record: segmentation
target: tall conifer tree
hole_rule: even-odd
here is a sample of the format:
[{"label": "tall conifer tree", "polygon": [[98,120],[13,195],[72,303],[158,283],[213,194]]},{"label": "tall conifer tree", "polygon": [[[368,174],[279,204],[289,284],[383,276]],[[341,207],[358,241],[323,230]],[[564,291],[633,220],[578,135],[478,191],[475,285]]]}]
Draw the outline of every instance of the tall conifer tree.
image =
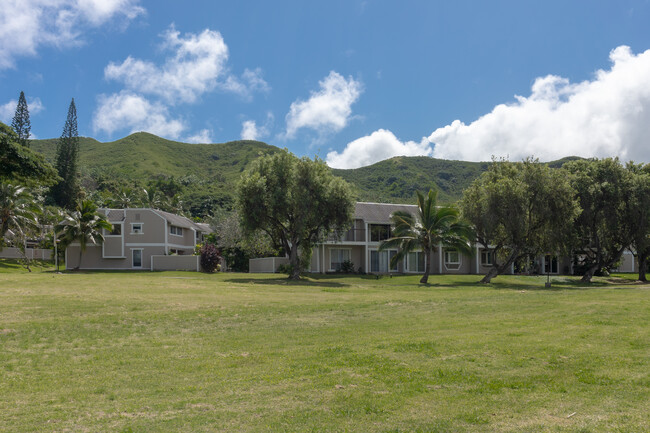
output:
[{"label": "tall conifer tree", "polygon": [[77,117],[75,104],[73,98],[70,104],[66,122],[61,136],[57,144],[56,167],[60,177],[63,180],[53,187],[52,194],[55,201],[59,206],[74,210],[79,195],[80,189],[78,175],[78,166],[79,140],[77,126]]},{"label": "tall conifer tree", "polygon": [[13,118],[11,126],[17,135],[20,143],[25,147],[29,147],[29,140],[31,127],[28,108],[24,93],[21,90],[14,118]]}]

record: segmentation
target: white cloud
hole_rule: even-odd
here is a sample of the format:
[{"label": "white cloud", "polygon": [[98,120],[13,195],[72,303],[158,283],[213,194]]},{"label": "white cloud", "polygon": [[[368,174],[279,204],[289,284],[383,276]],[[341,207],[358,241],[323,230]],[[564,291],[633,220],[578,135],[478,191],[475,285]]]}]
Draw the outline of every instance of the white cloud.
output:
[{"label": "white cloud", "polygon": [[430,142],[435,144],[433,156],[439,158],[478,161],[490,160],[491,156],[507,156],[512,160],[519,160],[531,154],[543,160],[552,160],[571,155],[591,157],[619,156],[622,160],[650,161],[648,142],[648,126],[650,122],[650,49],[635,56],[627,46],[620,46],[609,53],[612,65],[609,70],[598,70],[592,80],[573,84],[564,78],[551,75],[536,79],[528,97],[516,96],[516,103],[498,105],[491,111],[468,125],[458,120],[444,127],[436,129],[429,137]]},{"label": "white cloud", "polygon": [[207,129],[203,129],[196,134],[195,134],[186,138],[185,141],[189,143],[196,143],[201,144],[212,143],[212,132]]},{"label": "white cloud", "polygon": [[289,112],[286,116],[287,127],[286,132],[286,138],[292,138],[300,128],[310,128],[322,134],[329,132],[338,132],[346,126],[352,113],[351,107],[358,99],[362,91],[362,84],[351,77],[346,78],[332,70],[329,75],[319,82],[320,90],[312,92],[310,98],[305,101],[297,100],[291,104]]},{"label": "white cloud", "polygon": [[260,136],[260,131],[259,131],[255,121],[251,120],[247,120],[242,123],[241,140],[257,140]]},{"label": "white cloud", "polygon": [[118,17],[123,21],[128,21],[145,12],[143,8],[138,5],[138,0],[3,0],[0,10],[0,69],[14,67],[16,58],[22,56],[35,56],[39,48],[44,45],[50,45],[60,47],[73,46],[82,43],[81,34],[89,28],[98,27]]},{"label": "white cloud", "polygon": [[[6,103],[0,106],[0,120],[9,126],[14,117],[18,102],[17,100],[11,100]],[[27,103],[30,116],[38,113],[44,109],[44,106],[41,101],[37,96],[36,98],[28,98]]]},{"label": "white cloud", "polygon": [[356,168],[369,165],[382,160],[395,156],[429,156],[433,152],[426,137],[420,142],[409,141],[403,142],[396,138],[394,134],[388,130],[380,129],[367,136],[365,136],[348,143],[345,149],[340,153],[333,151],[327,154],[326,161],[329,166],[335,168]]},{"label": "white cloud", "polygon": [[272,113],[268,111],[266,121],[263,126],[258,126],[254,120],[247,120],[242,123],[242,130],[240,136],[242,140],[259,140],[267,136],[268,136],[274,121],[274,117]]},{"label": "white cloud", "polygon": [[262,78],[260,69],[250,70],[246,69],[241,79],[233,76],[227,71],[228,48],[219,32],[207,29],[197,35],[190,33],[182,36],[172,27],[164,35],[164,48],[173,52],[161,67],[151,62],[129,57],[120,64],[111,62],[105,69],[105,78],[123,82],[129,90],[162,97],[169,103],[174,103],[178,100],[189,103],[194,102],[203,94],[218,88],[238,94],[249,99],[254,91],[269,91],[269,86]]},{"label": "white cloud", "polygon": [[110,135],[115,131],[128,128],[133,132],[144,131],[170,139],[178,139],[187,126],[182,120],[170,118],[167,108],[163,104],[153,103],[139,95],[127,91],[123,91],[118,94],[106,95],[100,95],[98,106],[93,118],[93,130],[98,131],[105,131]]}]

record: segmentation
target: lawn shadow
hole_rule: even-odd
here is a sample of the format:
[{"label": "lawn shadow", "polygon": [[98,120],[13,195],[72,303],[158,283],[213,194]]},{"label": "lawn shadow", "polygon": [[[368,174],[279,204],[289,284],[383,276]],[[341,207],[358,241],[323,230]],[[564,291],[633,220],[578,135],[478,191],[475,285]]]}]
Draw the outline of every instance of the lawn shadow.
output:
[{"label": "lawn shadow", "polygon": [[633,280],[621,278],[599,278],[590,282],[582,282],[579,277],[556,277],[552,278],[550,287],[546,287],[546,276],[538,276],[540,282],[536,284],[532,282],[514,282],[506,280],[494,280],[488,285],[497,290],[524,290],[547,291],[578,290],[583,290],[611,288],[622,289],[634,289],[648,284]]},{"label": "lawn shadow", "polygon": [[263,285],[275,285],[298,286],[319,287],[338,288],[347,287],[350,285],[345,283],[330,281],[322,281],[310,279],[304,277],[299,280],[291,280],[286,277],[270,278],[266,279],[252,278],[254,277],[246,278],[241,277],[239,278],[231,278],[225,279],[222,281],[240,284]]}]

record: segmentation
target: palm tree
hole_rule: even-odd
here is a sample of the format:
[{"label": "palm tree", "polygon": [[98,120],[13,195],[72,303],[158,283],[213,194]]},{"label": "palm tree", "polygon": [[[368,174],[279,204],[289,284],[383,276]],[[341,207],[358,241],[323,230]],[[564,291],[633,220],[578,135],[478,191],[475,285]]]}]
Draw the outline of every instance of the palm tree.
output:
[{"label": "palm tree", "polygon": [[143,194],[142,203],[145,207],[153,209],[159,209],[163,206],[163,201],[160,193],[153,188],[155,187],[151,187],[148,189],[142,188]]},{"label": "palm tree", "polygon": [[402,260],[410,252],[419,249],[424,253],[425,261],[425,271],[420,281],[422,283],[427,283],[430,272],[430,262],[434,251],[440,244],[458,249],[462,253],[471,254],[470,238],[472,240],[472,231],[470,226],[460,219],[459,211],[455,207],[445,206],[437,206],[437,191],[429,190],[427,197],[417,191],[417,199],[418,210],[416,215],[403,211],[397,211],[391,217],[394,228],[392,238],[382,242],[379,249],[384,250],[392,248],[399,248],[398,253],[391,258],[391,267],[395,267],[398,261]]},{"label": "palm tree", "polygon": [[37,213],[37,207],[33,195],[26,187],[0,182],[0,250],[4,244],[4,238],[8,231],[12,231],[23,238],[27,229],[36,225]]},{"label": "palm tree", "polygon": [[105,216],[97,212],[97,207],[93,201],[86,199],[79,203],[75,210],[66,214],[63,221],[57,225],[56,231],[62,233],[61,240],[63,245],[67,246],[76,241],[80,243],[79,256],[79,260],[74,270],[78,270],[81,262],[82,253],[84,252],[88,243],[95,244],[101,244],[105,240],[101,229],[112,230],[112,225],[107,220]]}]

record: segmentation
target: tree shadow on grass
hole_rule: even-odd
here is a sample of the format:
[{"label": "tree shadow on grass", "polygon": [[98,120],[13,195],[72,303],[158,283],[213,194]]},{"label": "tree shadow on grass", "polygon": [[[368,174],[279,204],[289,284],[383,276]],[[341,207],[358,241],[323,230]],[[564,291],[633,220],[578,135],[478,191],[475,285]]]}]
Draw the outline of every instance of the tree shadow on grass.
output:
[{"label": "tree shadow on grass", "polygon": [[225,279],[222,281],[240,284],[263,285],[275,285],[296,286],[319,287],[338,288],[347,287],[350,285],[335,281],[324,281],[302,278],[299,280],[291,280],[286,277],[258,279],[260,278],[245,278],[233,278]]},{"label": "tree shadow on grass", "polygon": [[539,276],[540,283],[526,282],[498,281],[494,281],[486,285],[496,290],[523,290],[546,291],[580,290],[603,289],[637,289],[648,284],[628,279],[618,278],[599,278],[590,282],[582,282],[579,277],[556,277],[552,278],[550,287],[545,287],[546,277]]}]

